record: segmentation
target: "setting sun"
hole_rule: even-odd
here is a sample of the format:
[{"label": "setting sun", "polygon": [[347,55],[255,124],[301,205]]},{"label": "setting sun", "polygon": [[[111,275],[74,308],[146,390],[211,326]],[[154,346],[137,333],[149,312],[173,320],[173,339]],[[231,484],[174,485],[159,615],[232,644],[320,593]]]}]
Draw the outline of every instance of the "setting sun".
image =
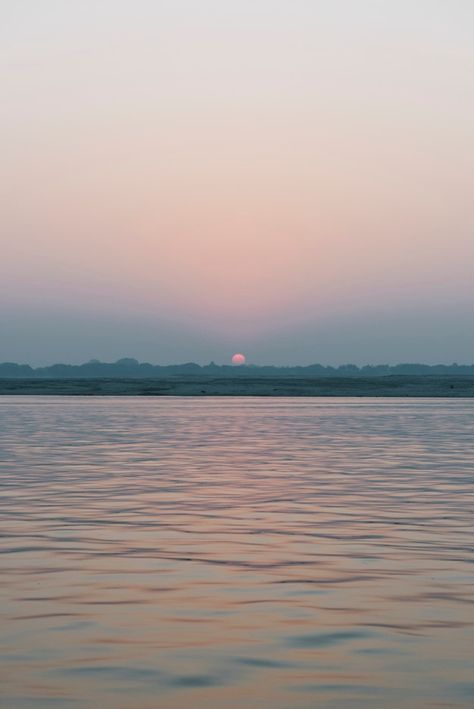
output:
[{"label": "setting sun", "polygon": [[244,365],[246,362],[246,356],[241,353],[237,353],[232,356],[232,364],[235,365]]}]

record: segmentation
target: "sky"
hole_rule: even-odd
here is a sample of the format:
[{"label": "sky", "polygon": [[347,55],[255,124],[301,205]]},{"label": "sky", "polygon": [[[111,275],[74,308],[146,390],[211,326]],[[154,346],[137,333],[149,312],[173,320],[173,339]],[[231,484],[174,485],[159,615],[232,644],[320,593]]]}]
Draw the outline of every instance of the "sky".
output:
[{"label": "sky", "polygon": [[0,163],[0,360],[45,364],[131,356],[154,363],[227,361],[240,350],[252,364],[445,362],[474,363],[474,207],[474,3],[470,0],[133,0],[0,0],[0,137],[3,152]]}]

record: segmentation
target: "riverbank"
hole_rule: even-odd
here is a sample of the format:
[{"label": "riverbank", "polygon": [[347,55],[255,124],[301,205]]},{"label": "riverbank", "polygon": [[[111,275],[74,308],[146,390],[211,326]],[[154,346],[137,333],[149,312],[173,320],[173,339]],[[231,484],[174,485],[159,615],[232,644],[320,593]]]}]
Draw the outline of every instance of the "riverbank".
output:
[{"label": "riverbank", "polygon": [[296,377],[218,377],[189,377],[142,379],[103,378],[85,379],[0,379],[0,395],[137,396],[265,396],[302,397],[306,396],[323,397],[333,396],[380,397],[474,397],[474,377],[387,376],[379,377],[337,377],[333,378],[311,377],[300,378]]}]

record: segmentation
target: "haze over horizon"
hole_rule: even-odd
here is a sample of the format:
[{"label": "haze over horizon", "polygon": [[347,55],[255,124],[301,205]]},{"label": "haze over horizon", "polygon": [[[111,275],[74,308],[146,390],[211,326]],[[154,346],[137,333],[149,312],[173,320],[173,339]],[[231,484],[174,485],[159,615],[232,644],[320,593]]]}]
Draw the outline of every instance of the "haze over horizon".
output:
[{"label": "haze over horizon", "polygon": [[472,363],[474,359],[474,228],[472,197],[474,166],[474,4],[468,0],[378,0],[315,2],[304,0],[137,0],[91,0],[87,3],[21,0],[0,5],[2,115],[0,307],[0,359],[40,365],[131,357],[160,364],[189,361],[226,363],[239,350],[254,364]]}]

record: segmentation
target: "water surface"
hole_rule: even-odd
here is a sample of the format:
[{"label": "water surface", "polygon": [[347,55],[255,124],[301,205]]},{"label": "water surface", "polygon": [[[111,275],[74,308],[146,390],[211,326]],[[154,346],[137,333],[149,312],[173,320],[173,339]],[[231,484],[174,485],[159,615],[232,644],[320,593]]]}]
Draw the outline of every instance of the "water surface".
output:
[{"label": "water surface", "polygon": [[0,399],[1,579],[0,705],[7,708],[198,709],[312,709],[472,707],[474,699],[473,495],[474,485],[474,400],[297,399],[185,399],[4,397]]}]

